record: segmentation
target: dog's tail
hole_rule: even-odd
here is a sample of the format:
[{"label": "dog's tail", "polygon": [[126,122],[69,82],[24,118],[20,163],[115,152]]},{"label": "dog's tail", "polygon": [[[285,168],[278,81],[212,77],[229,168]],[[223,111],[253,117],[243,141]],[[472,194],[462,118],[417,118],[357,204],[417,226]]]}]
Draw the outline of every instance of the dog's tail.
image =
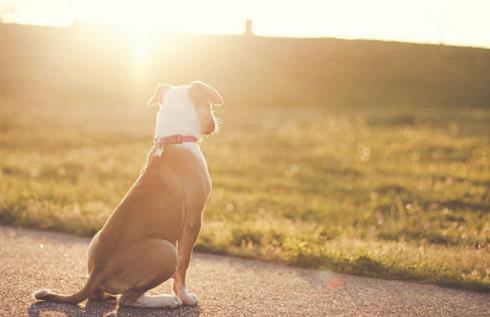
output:
[{"label": "dog's tail", "polygon": [[94,275],[90,275],[84,287],[79,291],[71,295],[58,295],[47,289],[41,289],[36,291],[31,295],[37,300],[50,301],[54,302],[63,303],[78,304],[86,299],[97,289],[99,281]]}]

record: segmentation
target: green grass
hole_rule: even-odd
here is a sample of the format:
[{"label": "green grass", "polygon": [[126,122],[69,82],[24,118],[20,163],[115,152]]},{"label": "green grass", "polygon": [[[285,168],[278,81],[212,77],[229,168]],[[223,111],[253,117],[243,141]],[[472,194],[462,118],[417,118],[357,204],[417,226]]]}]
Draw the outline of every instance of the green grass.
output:
[{"label": "green grass", "polygon": [[[440,284],[489,291],[490,284],[490,109],[472,107],[441,109],[421,105],[417,110],[397,107],[346,109],[302,106],[288,107],[229,104],[217,110],[224,123],[219,134],[204,141],[203,146],[213,180],[213,193],[206,209],[204,226],[196,246],[197,250],[275,261],[307,267],[389,278],[417,280]],[[151,143],[155,110],[122,104],[19,100],[15,99],[0,102],[0,223],[71,232],[82,235],[92,235],[98,230],[137,176]]]}]

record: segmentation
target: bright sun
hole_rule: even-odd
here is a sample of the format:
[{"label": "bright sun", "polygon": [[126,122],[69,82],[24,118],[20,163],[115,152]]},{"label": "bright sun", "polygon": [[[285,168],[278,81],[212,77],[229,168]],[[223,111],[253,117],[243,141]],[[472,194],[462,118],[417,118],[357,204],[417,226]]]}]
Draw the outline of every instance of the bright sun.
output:
[{"label": "bright sun", "polygon": [[[245,16],[243,11],[233,5],[234,1],[223,0],[201,1],[186,0],[182,1],[154,0],[128,1],[109,0],[103,1],[89,0],[75,2],[74,12],[75,19],[85,23],[103,24],[121,34],[131,43],[135,74],[143,78],[147,71],[148,63],[154,50],[155,38],[158,38],[158,43],[162,43],[175,32],[227,33],[232,34],[238,34],[243,32]],[[235,12],[235,14],[228,14],[225,18],[217,8],[221,8],[227,12]]]}]

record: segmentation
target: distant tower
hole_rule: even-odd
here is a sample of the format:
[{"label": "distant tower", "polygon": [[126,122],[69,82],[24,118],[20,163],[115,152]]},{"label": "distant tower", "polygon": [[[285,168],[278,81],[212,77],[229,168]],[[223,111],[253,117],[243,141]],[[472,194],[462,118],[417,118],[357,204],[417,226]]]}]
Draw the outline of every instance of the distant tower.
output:
[{"label": "distant tower", "polygon": [[249,19],[245,21],[245,30],[244,35],[247,36],[253,36],[253,23],[251,19]]}]

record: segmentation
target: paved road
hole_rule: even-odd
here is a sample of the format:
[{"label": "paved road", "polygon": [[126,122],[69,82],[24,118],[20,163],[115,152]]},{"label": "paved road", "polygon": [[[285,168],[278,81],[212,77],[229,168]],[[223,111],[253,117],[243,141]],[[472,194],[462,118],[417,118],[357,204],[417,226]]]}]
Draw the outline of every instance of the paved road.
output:
[{"label": "paved road", "polygon": [[[65,234],[17,229],[0,226],[0,316],[104,316],[108,317],[143,316],[490,316],[490,294],[471,292],[414,283],[367,278],[337,274],[329,272],[299,269],[224,256],[194,254],[188,278],[189,288],[200,296],[200,304],[196,307],[183,307],[175,310],[118,308],[114,301],[102,303],[83,303],[77,306],[42,302],[36,304],[29,294],[36,289],[45,287],[65,293],[76,291],[84,284],[86,251],[89,240]],[[151,292],[154,293],[170,292],[170,286],[168,282]]]}]

